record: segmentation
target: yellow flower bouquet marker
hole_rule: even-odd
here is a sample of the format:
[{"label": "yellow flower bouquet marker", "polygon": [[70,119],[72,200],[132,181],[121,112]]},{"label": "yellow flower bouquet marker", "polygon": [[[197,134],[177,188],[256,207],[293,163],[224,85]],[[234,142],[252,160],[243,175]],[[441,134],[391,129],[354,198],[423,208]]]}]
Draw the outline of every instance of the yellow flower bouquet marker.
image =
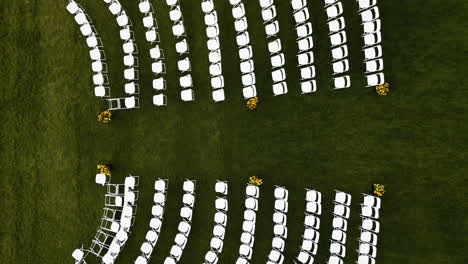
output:
[{"label": "yellow flower bouquet marker", "polygon": [[390,91],[390,87],[389,83],[386,83],[382,85],[377,85],[375,88],[377,94],[381,96],[384,96],[388,95]]},{"label": "yellow flower bouquet marker", "polygon": [[111,120],[112,115],[110,111],[106,110],[102,112],[98,115],[98,121],[104,123],[109,123],[112,119]]}]

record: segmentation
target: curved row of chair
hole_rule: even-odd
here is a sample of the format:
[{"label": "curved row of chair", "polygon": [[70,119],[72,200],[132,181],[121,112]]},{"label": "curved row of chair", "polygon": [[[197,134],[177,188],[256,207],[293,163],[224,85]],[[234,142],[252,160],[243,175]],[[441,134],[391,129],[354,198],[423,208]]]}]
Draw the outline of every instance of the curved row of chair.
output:
[{"label": "curved row of chair", "polygon": [[229,0],[232,7],[232,13],[234,20],[235,18],[234,26],[236,33],[236,42],[239,50],[238,51],[240,61],[241,80],[243,88],[242,92],[245,99],[248,99],[257,96],[256,81],[254,69],[253,54],[253,50],[250,44],[250,36],[248,31],[248,27],[247,18],[245,15],[245,8],[241,0]]},{"label": "curved row of chair", "polygon": [[227,219],[228,203],[226,196],[228,191],[228,187],[227,182],[222,181],[218,181],[215,185],[215,192],[221,194],[222,196],[216,198],[215,203],[216,212],[214,218],[213,236],[210,241],[210,249],[205,255],[204,264],[214,264],[218,263],[218,256],[222,251],[224,243],[225,231],[227,223]]},{"label": "curved row of chair", "polygon": [[146,29],[145,36],[146,41],[150,43],[151,47],[149,51],[150,56],[153,60],[152,66],[151,68],[156,77],[152,82],[152,88],[159,94],[153,95],[153,104],[156,106],[163,106],[167,105],[167,96],[159,92],[166,90],[166,81],[164,77],[159,75],[166,74],[166,66],[164,62],[164,54],[163,49],[159,46],[160,38],[158,30],[158,25],[156,17],[154,12],[153,7],[149,0],[140,0],[138,6],[139,12],[143,15],[142,22],[145,29]]},{"label": "curved row of chair", "polygon": [[255,238],[256,213],[258,210],[258,202],[260,191],[259,187],[249,184],[245,188],[246,193],[246,197],[244,202],[245,206],[244,215],[244,220],[242,226],[243,233],[242,233],[240,238],[241,244],[239,248],[239,255],[240,255],[236,261],[236,264],[247,264],[251,260]]},{"label": "curved row of chair", "polygon": [[359,13],[363,28],[364,51],[365,76],[368,87],[372,86],[381,85],[385,83],[384,73],[382,72],[384,68],[382,56],[382,47],[380,44],[382,40],[381,33],[381,23],[379,10],[377,4],[377,0],[357,0],[359,7],[358,13]]},{"label": "curved row of chair", "polygon": [[294,263],[311,264],[314,262],[314,257],[317,252],[320,235],[319,231],[320,225],[320,217],[322,209],[321,204],[322,198],[322,194],[318,191],[314,190],[306,189],[306,196],[305,198],[306,202],[304,226],[304,230],[303,239],[298,256],[295,258]]},{"label": "curved row of chair", "polygon": [[195,181],[191,180],[185,180],[183,184],[184,195],[182,200],[183,204],[180,211],[181,220],[178,225],[178,233],[174,239],[174,243],[170,250],[169,256],[164,259],[164,264],[173,264],[177,263],[180,259],[186,246],[189,235],[190,235],[194,203],[195,203]]},{"label": "curved row of chair", "polygon": [[288,190],[283,187],[276,186],[274,192],[275,201],[274,208],[275,211],[273,215],[274,229],[274,237],[272,241],[272,249],[269,254],[267,264],[282,264],[284,261],[284,257],[283,253],[288,232],[287,225],[288,200]]},{"label": "curved row of chair", "polygon": [[[265,33],[267,39],[274,39],[268,42],[268,47],[270,54],[270,59],[272,70],[271,75],[273,84],[272,88],[274,96],[285,94],[288,92],[286,80],[286,72],[283,66],[285,61],[284,56],[282,49],[281,40],[276,36],[279,32],[279,23],[276,17],[276,7],[274,4],[274,0],[258,0],[261,8],[261,13],[264,25]],[[271,45],[270,43],[276,43]]]},{"label": "curved row of chair", "polygon": [[94,74],[92,79],[95,86],[94,91],[95,96],[100,97],[110,97],[109,79],[107,73],[107,64],[104,62],[106,59],[103,47],[102,41],[85,10],[79,4],[73,0],[70,0],[66,7],[68,12],[73,15],[76,22],[80,27],[81,34],[86,38],[86,42],[89,48],[91,49],[89,53],[92,61],[91,65],[92,71]]},{"label": "curved row of chair", "polygon": [[193,86],[194,88],[193,79],[190,73],[191,71],[191,63],[189,57],[189,49],[186,37],[186,30],[184,25],[183,16],[180,5],[179,0],[166,0],[166,4],[170,7],[169,17],[173,24],[172,29],[172,33],[177,40],[178,40],[175,46],[176,50],[179,55],[179,59],[177,65],[177,67],[181,75],[179,79],[179,84],[182,89],[180,94],[182,100],[186,102],[195,100],[194,95]]},{"label": "curved row of chair", "polygon": [[[347,39],[347,35],[345,29],[345,20],[343,15],[343,6],[340,0],[324,0],[325,4],[325,10],[327,17],[327,22],[329,30],[329,35],[332,51],[332,65],[333,75],[341,75],[349,71],[349,62],[347,58],[348,54]],[[351,80],[349,75],[344,75],[332,79],[336,89],[349,88],[351,84]]]},{"label": "curved row of chair", "polygon": [[[327,264],[343,264],[342,258],[344,258],[346,254],[346,246],[345,248],[346,240],[346,230],[341,229],[343,228],[334,227],[332,231],[330,249],[329,247],[330,256]],[[344,219],[341,221],[347,221],[350,215],[351,195],[347,193],[335,190],[334,207],[333,211],[334,219],[338,217]]]},{"label": "curved row of chair", "polygon": [[155,193],[153,199],[155,204],[152,208],[152,217],[149,223],[149,229],[147,232],[145,237],[146,241],[142,243],[141,248],[140,246],[141,255],[137,257],[134,263],[137,264],[144,264],[148,263],[154,248],[158,240],[161,230],[163,219],[165,204],[167,196],[168,179],[159,179],[155,181]]},{"label": "curved row of chair", "polygon": [[375,264],[375,260],[377,253],[377,237],[380,230],[380,225],[378,221],[379,215],[379,210],[381,206],[381,198],[366,194],[363,194],[363,204],[361,204],[361,216],[362,220],[360,230],[361,228],[361,232],[359,240],[358,259],[357,264]]},{"label": "curved row of chair", "polygon": [[305,48],[309,42],[309,40],[313,47],[312,36],[313,30],[311,21],[309,11],[306,0],[291,0],[291,4],[293,11],[293,16],[295,20],[295,28],[297,39],[298,51],[297,58],[298,64],[298,68],[300,72],[301,88],[301,93],[303,94],[315,92],[317,89],[317,85],[315,80],[316,74],[316,70],[314,65],[314,56],[312,48],[304,52],[301,50],[301,46]]},{"label": "curved row of chair", "polygon": [[213,102],[220,102],[225,100],[224,87],[224,78],[222,74],[221,53],[219,37],[220,32],[218,22],[218,15],[215,9],[213,0],[205,0],[201,2],[201,8],[204,14],[204,20],[206,27],[206,34],[208,38],[207,43],[207,47],[209,51],[209,63],[210,61],[209,71],[211,78],[212,96]]},{"label": "curved row of chair", "polygon": [[110,178],[103,174],[98,174],[96,177],[96,183],[105,186],[107,190],[105,197],[105,206],[103,210],[103,215],[100,226],[89,248],[87,249],[75,249],[72,255],[76,263],[86,263],[85,259],[89,253],[101,259],[103,264],[113,264],[126,242],[130,233],[130,229],[134,222],[134,218],[136,213],[136,201],[138,198],[138,191],[134,190],[139,183],[139,176],[129,176],[125,178],[124,184],[110,184]]}]

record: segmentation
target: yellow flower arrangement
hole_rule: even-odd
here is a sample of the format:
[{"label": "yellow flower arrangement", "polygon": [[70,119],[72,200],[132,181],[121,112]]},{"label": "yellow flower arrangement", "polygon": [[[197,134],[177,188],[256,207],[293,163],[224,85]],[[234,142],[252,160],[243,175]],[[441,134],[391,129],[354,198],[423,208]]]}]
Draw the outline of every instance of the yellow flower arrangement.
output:
[{"label": "yellow flower arrangement", "polygon": [[385,96],[389,94],[390,90],[390,88],[388,87],[390,87],[389,83],[386,83],[382,85],[377,85],[375,89],[376,89],[377,94],[381,96]]},{"label": "yellow flower arrangement", "polygon": [[106,110],[102,112],[98,115],[98,121],[104,123],[109,123],[111,120],[112,115],[110,111]]},{"label": "yellow flower arrangement", "polygon": [[249,110],[253,110],[256,109],[259,101],[258,97],[255,97],[248,99],[246,105]]},{"label": "yellow flower arrangement", "polygon": [[374,194],[381,197],[385,192],[384,185],[380,184],[375,184],[373,185],[374,189]]},{"label": "yellow flower arrangement", "polygon": [[249,177],[249,183],[255,185],[259,186],[263,184],[263,183],[262,179],[261,179],[256,176],[253,176]]},{"label": "yellow flower arrangement", "polygon": [[97,167],[98,171],[100,174],[104,174],[109,176],[111,175],[110,166],[105,164],[98,164]]}]

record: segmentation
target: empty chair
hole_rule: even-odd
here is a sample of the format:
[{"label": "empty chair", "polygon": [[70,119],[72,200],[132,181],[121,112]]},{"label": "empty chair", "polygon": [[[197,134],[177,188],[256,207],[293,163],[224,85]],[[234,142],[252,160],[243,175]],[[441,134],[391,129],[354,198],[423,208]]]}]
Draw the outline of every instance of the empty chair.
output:
[{"label": "empty chair", "polygon": [[150,225],[149,223],[150,228],[151,228],[157,232],[161,232],[160,231],[162,224],[162,222],[160,218],[157,217],[153,217],[150,221]]},{"label": "empty chair", "polygon": [[274,54],[280,52],[282,48],[281,41],[280,39],[277,39],[268,43],[268,49],[270,53],[270,54]]},{"label": "empty chair", "polygon": [[133,94],[139,94],[139,85],[134,83],[135,82],[129,82],[131,83],[126,83],[124,86],[125,93],[130,94],[130,95]]},{"label": "empty chair", "polygon": [[214,102],[220,102],[225,100],[225,98],[224,89],[219,89],[212,91],[212,97]]},{"label": "empty chair", "polygon": [[285,80],[286,78],[286,73],[284,69],[285,68],[281,68],[276,70],[271,73],[273,82],[274,83],[280,82]]},{"label": "empty chair", "polygon": [[182,21],[180,21],[178,22],[172,26],[172,31],[174,36],[178,37],[185,36],[185,29],[183,24]]},{"label": "empty chair", "polygon": [[303,251],[302,250],[296,258],[297,260],[298,261],[303,264],[313,264],[314,260],[314,258],[307,252]]},{"label": "empty chair", "polygon": [[294,11],[296,11],[306,6],[307,4],[306,0],[291,0],[291,4]]},{"label": "empty chair", "polygon": [[236,32],[241,32],[246,31],[248,26],[246,17],[242,17],[241,19],[236,20],[234,24]]},{"label": "empty chair", "polygon": [[241,240],[241,244],[247,245],[252,248],[254,244],[255,238],[251,233],[243,232],[241,235],[240,242]]},{"label": "empty chair", "polygon": [[240,63],[240,67],[241,73],[250,73],[254,71],[254,65],[253,60],[247,60]]},{"label": "empty chair", "polygon": [[244,212],[244,220],[246,221],[250,221],[255,222],[256,220],[256,214],[254,210],[250,209],[246,209]]},{"label": "empty chair", "polygon": [[239,50],[239,57],[243,62],[243,60],[247,60],[251,59],[253,55],[252,49],[253,48],[249,45],[244,47],[240,49]]},{"label": "empty chair", "polygon": [[190,61],[188,57],[182,60],[179,60],[177,64],[178,68],[178,70],[182,72],[189,71],[191,70]]},{"label": "empty chair", "polygon": [[274,209],[277,211],[287,213],[288,209],[288,202],[282,199],[278,200],[276,200],[274,204]]},{"label": "empty chair", "polygon": [[250,40],[248,32],[244,31],[246,32],[239,33],[236,37],[236,42],[239,47],[241,47],[249,44],[250,42]]},{"label": "empty chair", "polygon": [[351,204],[351,195],[347,193],[344,192],[336,191],[334,200],[337,204],[338,203],[342,204],[346,206],[350,206]]},{"label": "empty chair", "polygon": [[166,72],[165,66],[163,62],[162,64],[162,61],[157,61],[152,63],[152,72],[156,74],[161,74]]},{"label": "empty chair", "polygon": [[176,261],[179,261],[182,255],[183,249],[181,248],[177,245],[174,245],[171,247],[170,254]]},{"label": "empty chair", "polygon": [[223,181],[217,181],[215,185],[215,192],[225,195],[227,195],[228,191],[228,186],[227,182]]},{"label": "empty chair", "polygon": [[318,248],[318,244],[315,242],[311,240],[304,239],[300,247],[301,249],[301,250],[310,252],[312,255],[316,255]]},{"label": "empty chair", "polygon": [[122,7],[120,3],[117,1],[113,2],[108,6],[108,8],[113,15],[117,15],[122,11]]},{"label": "empty chair", "polygon": [[155,28],[151,28],[151,29],[145,32],[145,36],[147,41],[152,42],[154,42],[158,41],[159,38],[159,34],[157,33]]},{"label": "empty chair", "polygon": [[283,226],[285,225],[280,225],[276,224],[275,226],[274,224],[274,235],[277,236],[284,238],[287,238],[287,227]]},{"label": "empty chair", "polygon": [[348,55],[348,49],[347,45],[343,45],[332,49],[331,51],[332,55],[332,58],[335,62],[335,60],[339,60],[347,57]]},{"label": "empty chair", "polygon": [[319,241],[320,236],[319,232],[311,228],[306,227],[304,232],[303,237],[304,239],[314,241],[312,242],[318,243]]},{"label": "empty chair", "polygon": [[220,50],[213,50],[215,51],[210,51],[209,54],[209,61],[211,64],[215,64],[216,63],[221,62],[221,54]]},{"label": "empty chair", "polygon": [[358,252],[361,254],[367,255],[373,258],[375,258],[377,254],[377,248],[374,246],[370,244],[366,243],[360,243]]},{"label": "empty chair", "polygon": [[100,72],[92,76],[93,79],[93,83],[96,85],[99,85],[108,84],[108,79],[107,75],[103,74]]},{"label": "empty chair", "polygon": [[266,22],[273,20],[276,16],[277,15],[276,8],[274,5],[271,6],[263,10],[262,11],[261,13],[263,21]]},{"label": "empty chair", "polygon": [[346,75],[347,76],[336,77],[338,78],[333,78],[335,89],[348,88],[350,87],[351,83],[350,77]]},{"label": "empty chair", "polygon": [[192,216],[193,212],[191,208],[186,206],[185,206],[181,208],[180,212],[180,216],[185,219],[185,220],[190,221],[192,220]]},{"label": "empty chair", "polygon": [[378,0],[358,0],[358,5],[360,10],[367,9],[375,5],[376,5],[377,1]]},{"label": "empty chair", "polygon": [[214,6],[212,0],[204,0],[206,1],[202,1],[201,4],[202,11],[206,14],[212,12],[214,10]]},{"label": "empty chair", "polygon": [[273,6],[273,0],[259,0],[260,5],[262,9],[264,9],[270,7],[272,4]]},{"label": "empty chair", "polygon": [[361,225],[361,228],[368,231],[375,233],[379,233],[380,228],[380,224],[378,221],[366,218],[363,218]]},{"label": "empty chair", "polygon": [[384,69],[383,62],[383,60],[381,59],[374,59],[376,60],[371,60],[365,61],[366,74],[367,73],[371,73],[381,71]]},{"label": "empty chair", "polygon": [[225,228],[223,226],[219,225],[215,225],[213,228],[213,236],[217,237],[221,239],[224,239],[225,233]]},{"label": "empty chair", "polygon": [[277,199],[286,199],[287,201],[288,197],[288,190],[283,187],[276,187],[274,191],[274,197]]},{"label": "empty chair", "polygon": [[272,240],[272,248],[275,249],[280,250],[278,251],[283,252],[285,247],[285,242],[283,238],[279,237],[274,237]]},{"label": "empty chair", "polygon": [[156,46],[150,49],[150,57],[154,59],[160,59],[164,58],[163,52],[160,48],[159,45],[156,45]]},{"label": "empty chair", "polygon": [[89,51],[89,53],[91,60],[105,60],[105,55],[103,50],[100,50],[97,46]]},{"label": "empty chair", "polygon": [[210,242],[210,248],[217,252],[222,252],[223,246],[223,240],[222,240],[217,237],[213,237]]},{"label": "empty chair", "polygon": [[314,78],[315,76],[315,66],[311,65],[312,66],[308,66],[301,68],[300,67],[300,72],[301,80],[305,80]]},{"label": "empty chair", "polygon": [[372,207],[376,207],[376,208],[380,209],[381,203],[381,199],[378,197],[370,195],[364,195],[363,204],[363,205]]},{"label": "empty chair", "polygon": [[91,21],[88,21],[87,15],[85,13],[81,12],[80,12],[78,13],[74,16],[74,18],[75,20],[78,25],[82,25],[86,23],[91,23]]},{"label": "empty chair", "polygon": [[270,37],[276,35],[279,31],[279,23],[276,19],[275,21],[265,25],[265,32],[269,38]]},{"label": "empty chair", "polygon": [[357,263],[360,264],[375,264],[375,259],[367,255],[360,255],[359,254]]},{"label": "empty chair", "polygon": [[129,25],[129,19],[125,12],[123,10],[116,18],[117,23],[120,27],[124,27],[128,25]]},{"label": "empty chair", "polygon": [[336,202],[333,210],[333,214],[347,219],[348,217],[349,219],[350,211],[349,207],[340,204],[336,204]]},{"label": "empty chair", "polygon": [[180,10],[180,6],[176,6],[175,8],[171,9],[169,13],[169,17],[171,21],[176,22],[182,19],[182,14]]},{"label": "empty chair", "polygon": [[332,19],[337,17],[341,15],[343,12],[343,7],[341,2],[338,2],[338,3],[328,6],[325,10],[328,17],[328,19]]},{"label": "empty chair", "polygon": [[368,75],[366,77],[367,84],[367,87],[381,85],[385,83],[384,76],[384,74],[382,73],[378,73],[374,74]]},{"label": "empty chair", "polygon": [[189,52],[188,51],[188,45],[186,39],[184,39],[176,43],[176,51],[180,54]]},{"label": "empty chair", "polygon": [[342,59],[344,60],[337,61],[332,63],[333,74],[338,74],[346,72],[349,70],[349,64],[348,59]]},{"label": "empty chair", "polygon": [[187,237],[182,234],[177,234],[174,239],[175,246],[176,245],[177,245],[181,248],[184,249],[187,243]]},{"label": "empty chair", "polygon": [[75,14],[79,11],[81,10],[81,9],[75,1],[70,1],[67,5],[66,7],[67,11],[71,14]]},{"label": "empty chair", "polygon": [[328,263],[326,264],[342,264],[344,263],[342,259],[341,260],[338,256],[332,255],[331,255],[328,260]]},{"label": "empty chair", "polygon": [[244,98],[246,99],[254,97],[257,95],[256,90],[256,89],[255,85],[250,85],[252,86],[244,87],[242,91],[243,93]]},{"label": "empty chair", "polygon": [[122,46],[124,53],[129,54],[137,54],[138,52],[137,48],[133,41],[133,40],[129,39],[131,40],[126,41]]},{"label": "empty chair", "polygon": [[364,46],[373,46],[381,43],[381,34],[379,31],[377,32],[364,35]]},{"label": "empty chair", "polygon": [[296,34],[298,39],[306,37],[311,35],[312,33],[312,24],[309,22],[306,23],[297,27],[296,28]]},{"label": "empty chair", "polygon": [[333,47],[341,45],[345,43],[346,43],[347,40],[345,31],[341,31],[330,35],[330,40],[332,48]]},{"label": "empty chair", "polygon": [[217,36],[216,38],[212,38],[207,41],[207,46],[208,50],[212,51],[217,50],[220,48],[219,38]]},{"label": "empty chair", "polygon": [[239,4],[240,2],[241,4],[241,0],[229,0],[230,4],[233,6],[235,6]]},{"label": "empty chair", "polygon": [[93,33],[94,34],[92,34],[86,38],[86,42],[89,48],[100,47],[102,47],[102,40]]},{"label": "empty chair", "polygon": [[148,28],[157,27],[157,25],[154,18],[152,13],[149,13],[142,19],[144,27]]},{"label": "empty chair", "polygon": [[188,206],[193,207],[194,205],[195,200],[195,196],[193,194],[189,193],[185,193],[183,196],[183,203]]},{"label": "empty chair", "polygon": [[259,188],[256,186],[250,184],[246,186],[246,196],[251,197],[259,198]]},{"label": "empty chair", "polygon": [[217,253],[215,253],[211,250],[207,252],[205,256],[205,263],[211,264],[215,264],[218,263],[218,258],[216,254]]},{"label": "empty chair", "polygon": [[225,87],[224,86],[224,80],[223,76],[216,76],[211,78],[211,85],[213,89],[217,89]]},{"label": "empty chair", "polygon": [[96,86],[94,91],[95,95],[95,96],[100,97],[110,97],[110,88],[106,86]]},{"label": "empty chair", "polygon": [[363,28],[364,34],[367,34],[376,32],[381,30],[381,23],[380,19],[379,19],[363,23]]},{"label": "empty chair", "polygon": [[321,213],[321,204],[316,202],[307,202],[306,205],[306,212],[311,213],[318,215],[322,214]]},{"label": "empty chair", "polygon": [[191,228],[190,224],[189,223],[185,221],[181,221],[178,226],[178,229],[179,233],[184,234],[186,236],[188,236],[190,232]]},{"label": "empty chair", "polygon": [[284,257],[281,252],[276,249],[272,249],[269,254],[268,256],[268,260],[274,263],[278,264],[282,264],[284,261]]},{"label": "empty chair", "polygon": [[138,6],[139,7],[139,11],[144,14],[150,12],[151,8],[151,6],[149,2],[150,1],[141,1]]},{"label": "empty chair", "polygon": [[296,25],[299,25],[305,23],[310,17],[310,13],[309,15],[308,7],[307,9],[306,7],[302,9],[293,14],[294,19],[296,23]]},{"label": "empty chair", "polygon": [[188,101],[194,101],[194,94],[193,89],[186,89],[181,91],[181,98],[182,100],[187,102]]},{"label": "empty chair", "polygon": [[246,245],[244,245],[242,244],[239,248],[239,252],[240,256],[243,256],[248,259],[251,259],[252,255],[252,249]]},{"label": "empty chair", "polygon": [[287,221],[286,215],[285,213],[276,211],[273,215],[273,221],[275,224],[286,225],[286,221]]},{"label": "empty chair", "polygon": [[153,104],[156,106],[162,106],[167,105],[167,99],[166,95],[160,94],[156,95],[154,95],[153,98]]},{"label": "empty chair", "polygon": [[166,4],[172,8],[177,5],[178,5],[178,0],[166,0]]},{"label": "empty chair", "polygon": [[340,31],[344,29],[345,27],[345,22],[344,17],[341,16],[337,18],[332,20],[327,23],[329,28],[329,32],[332,33]]},{"label": "empty chair", "polygon": [[282,53],[275,55],[270,58],[271,66],[274,68],[280,67],[284,66],[285,60],[284,54]]},{"label": "empty chair", "polygon": [[80,28],[80,32],[82,33],[82,35],[86,37],[87,36],[91,35],[94,31],[93,32],[93,27],[88,23],[83,24]]},{"label": "empty chair", "polygon": [[341,217],[335,216],[333,219],[332,223],[332,227],[340,229],[346,232],[347,230],[347,220]]},{"label": "empty chair", "polygon": [[105,63],[101,63],[103,62],[99,60],[97,61],[93,61],[91,65],[92,71],[97,73],[102,72],[107,72],[107,65]]},{"label": "empty chair", "polygon": [[186,75],[180,77],[179,79],[179,83],[181,87],[185,88],[192,87],[193,85],[193,83],[192,78],[190,74],[186,74]]},{"label": "empty chair", "polygon": [[319,191],[306,189],[306,201],[311,202],[315,202],[320,203],[321,201],[321,193]]},{"label": "empty chair", "polygon": [[128,67],[137,66],[138,66],[138,61],[137,57],[136,57],[131,54],[127,54],[129,55],[125,55],[123,58],[124,65]]},{"label": "empty chair", "polygon": [[258,210],[258,203],[257,199],[250,197],[246,199],[245,200],[245,207],[246,209],[250,209],[256,211]]},{"label": "empty chair", "polygon": [[255,75],[253,73],[250,73],[242,75],[241,80],[242,80],[242,84],[245,88],[245,86],[250,86],[254,85],[256,80],[255,79]]},{"label": "empty chair", "polygon": [[153,250],[153,247],[151,243],[145,242],[144,242],[141,247],[140,249],[143,254],[146,258],[150,258],[149,257],[151,254]]},{"label": "empty chair", "polygon": [[346,242],[346,233],[343,231],[339,229],[336,229],[332,231],[332,236],[331,234],[332,240],[333,240],[338,242],[342,244],[345,244]]},{"label": "empty chair", "polygon": [[130,26],[126,26],[126,27],[122,29],[119,31],[120,37],[123,40],[127,41],[131,39],[132,37],[132,32],[129,27]]},{"label": "empty chair", "polygon": [[314,80],[308,80],[310,81],[301,82],[301,90],[302,94],[310,93],[318,91],[317,90],[316,81]]},{"label": "empty chair", "polygon": [[376,6],[372,8],[371,8],[360,13],[362,23],[363,22],[368,22],[379,18],[379,10],[377,6]]},{"label": "empty chair", "polygon": [[320,218],[317,217],[313,215],[306,214],[304,222],[304,224],[306,227],[310,227],[314,229],[318,230],[320,226]]},{"label": "empty chair", "polygon": [[297,43],[298,47],[300,52],[305,51],[307,51],[313,48],[313,40],[311,36],[308,36],[308,37],[298,40]]},{"label": "empty chair", "polygon": [[153,80],[152,84],[154,89],[157,90],[162,91],[160,90],[165,90],[166,88],[166,80],[162,77],[158,77],[160,78],[153,79]]},{"label": "empty chair", "polygon": [[307,52],[301,53],[297,55],[298,65],[299,66],[303,66],[311,64],[314,62],[314,58],[313,53],[314,52],[311,51]]},{"label": "empty chair", "polygon": [[343,258],[345,257],[346,253],[346,248],[342,245],[338,243],[332,242],[330,245],[330,246],[329,250],[331,254],[334,254]]},{"label": "empty chair", "polygon": [[241,3],[236,6],[232,8],[232,15],[235,20],[240,19],[245,16],[245,9],[243,3]]},{"label": "empty chair", "polygon": [[379,58],[382,56],[382,47],[379,45],[363,49],[364,55],[364,59],[366,60],[370,60],[374,59]]},{"label": "empty chair", "polygon": [[278,95],[286,94],[288,91],[286,82],[283,81],[278,83],[273,84],[273,92],[275,96]]},{"label": "empty chair", "polygon": [[375,246],[377,245],[377,235],[371,232],[365,231],[361,231],[360,237],[359,240],[363,242],[371,244]]},{"label": "empty chair", "polygon": [[[209,72],[211,76],[218,76],[222,74],[222,68],[221,63],[214,63],[209,66]],[[219,83],[220,83],[220,80],[217,80],[214,82]],[[212,83],[213,83],[213,79],[215,78],[212,78]],[[217,87],[220,88],[222,87]],[[222,78],[221,76],[220,78]],[[211,85],[213,86],[213,84]],[[219,86],[218,84],[217,86]]]},{"label": "empty chair", "polygon": [[219,36],[219,28],[218,24],[213,24],[215,25],[209,26],[206,28],[206,34],[208,38],[215,38]]},{"label": "empty chair", "polygon": [[361,206],[361,215],[367,217],[377,219],[379,218],[379,209],[374,207],[366,206]]},{"label": "empty chair", "polygon": [[212,12],[207,14],[204,16],[204,21],[206,26],[212,26],[216,24],[217,24],[218,20],[217,14],[216,12]]}]

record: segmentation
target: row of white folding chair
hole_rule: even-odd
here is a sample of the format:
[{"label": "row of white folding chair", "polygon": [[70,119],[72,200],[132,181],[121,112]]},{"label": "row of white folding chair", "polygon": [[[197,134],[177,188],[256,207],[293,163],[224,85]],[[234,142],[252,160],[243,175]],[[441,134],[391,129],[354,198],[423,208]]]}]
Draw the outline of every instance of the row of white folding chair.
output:
[{"label": "row of white folding chair", "polygon": [[282,187],[276,186],[274,191],[275,201],[274,207],[275,211],[273,215],[274,229],[274,237],[272,241],[272,248],[268,256],[267,264],[282,264],[284,261],[284,257],[283,253],[285,244],[285,241],[287,237],[287,218],[286,214],[288,210],[288,192],[286,188]]},{"label": "row of white folding chair", "polygon": [[210,264],[215,264],[219,261],[217,255],[222,252],[224,241],[223,243],[225,230],[227,223],[227,216],[226,212],[228,211],[228,203],[226,197],[219,197],[215,200],[215,204],[216,212],[214,218],[214,222],[215,224],[213,230],[213,236],[210,242],[210,249],[205,256],[205,262],[203,263]]},{"label": "row of white folding chair", "polygon": [[306,264],[313,263],[317,251],[320,234],[318,230],[320,226],[321,205],[322,197],[321,192],[315,190],[307,189],[306,187],[306,198],[305,196],[306,203],[304,225],[304,232],[302,236],[303,239],[298,256],[294,260],[295,263],[299,263]]},{"label": "row of white folding chair", "polygon": [[[239,50],[239,58],[241,61],[240,67],[242,76],[241,77],[243,88],[243,95],[245,99],[251,98],[257,96],[256,85],[255,87],[256,80],[254,71],[252,58],[253,54],[252,48],[250,44],[250,36],[248,32],[248,26],[247,19],[245,15],[245,9],[244,5],[241,0],[229,0],[232,7],[232,15],[235,20],[234,25],[236,32],[236,42],[238,46]],[[245,63],[244,61],[250,61]]]},{"label": "row of white folding chair", "polygon": [[[374,264],[377,253],[377,240],[378,234],[380,230],[380,223],[376,220],[366,217],[361,216],[362,220],[360,228],[361,232],[359,238],[358,259],[356,263],[361,264]],[[368,207],[377,210],[377,214],[380,207],[380,198],[364,194],[364,204],[360,205],[363,207]]]},{"label": "row of white folding chair", "polygon": [[[351,195],[340,191],[335,190],[334,207],[333,213],[334,217],[332,225],[333,227],[331,238],[330,250],[330,256],[328,262],[330,264],[335,264],[343,263],[342,258],[344,258],[346,253],[345,242],[346,244],[346,235],[347,219],[349,218],[351,201]],[[345,230],[342,229],[345,228]]]},{"label": "row of white folding chair", "polygon": [[252,256],[252,254],[255,237],[256,213],[258,209],[258,200],[260,193],[260,189],[256,186],[251,184],[247,184],[245,191],[246,197],[244,204],[245,204],[244,217],[243,225],[242,226],[243,232],[241,235],[241,244],[239,248],[239,256],[235,264],[248,263]]},{"label": "row of white folding chair", "polygon": [[165,264],[176,263],[179,261],[185,248],[191,230],[191,226],[192,214],[195,201],[195,181],[186,179],[183,184],[184,195],[182,200],[183,204],[180,210],[181,221],[179,222],[178,229],[178,233],[174,239],[174,244],[170,251],[170,255],[166,258],[164,262]]}]

